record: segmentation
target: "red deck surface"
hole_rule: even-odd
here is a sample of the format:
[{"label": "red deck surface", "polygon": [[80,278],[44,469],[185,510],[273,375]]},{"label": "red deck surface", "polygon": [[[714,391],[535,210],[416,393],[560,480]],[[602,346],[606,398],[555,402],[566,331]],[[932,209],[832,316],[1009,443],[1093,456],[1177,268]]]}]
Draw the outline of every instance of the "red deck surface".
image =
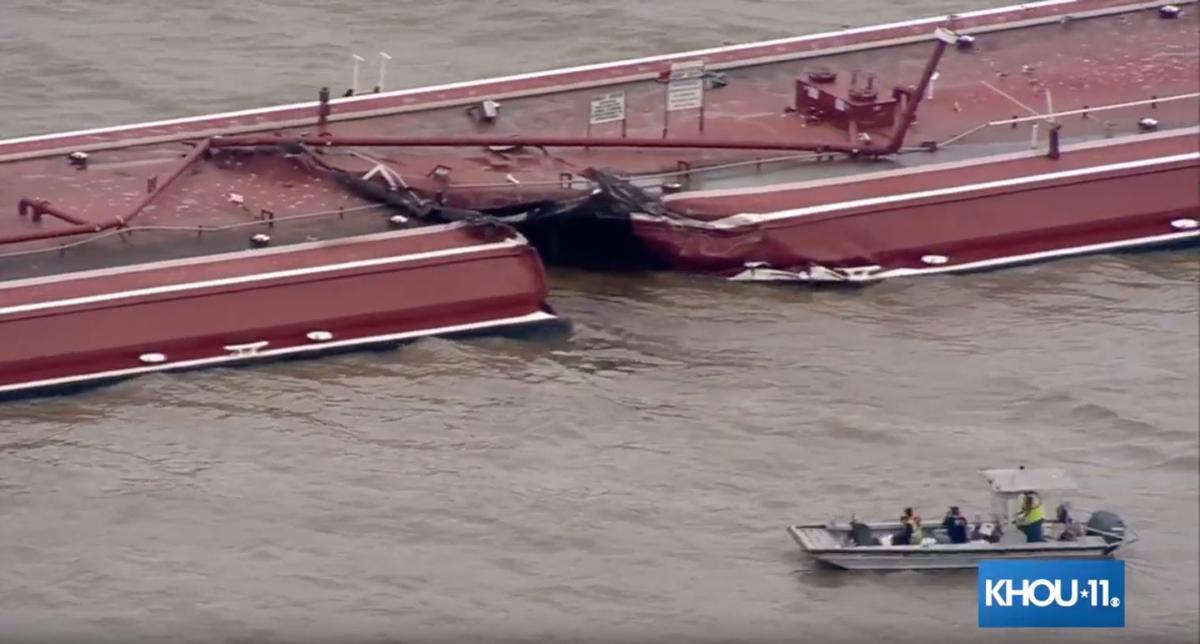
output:
[{"label": "red deck surface", "polygon": [[[919,18],[901,23],[693,52],[496,79],[335,100],[332,119],[365,117],[396,110],[419,110],[449,103],[464,105],[484,97],[503,98],[528,95],[557,94],[570,87],[615,85],[656,77],[674,61],[704,59],[711,69],[730,69],[779,60],[793,60],[822,55],[822,50],[872,48],[883,42],[927,42],[935,26],[947,25],[962,33],[987,33],[1016,24],[1111,13],[1127,13],[1141,8],[1139,18],[1154,19],[1154,8],[1163,3],[1120,0],[1052,0],[966,13],[953,20],[942,17]],[[279,107],[161,122],[0,142],[0,156],[52,150],[67,151],[89,146],[159,138],[184,139],[223,133],[267,130],[282,124],[314,124],[316,102]],[[1130,28],[1138,28],[1122,17],[1118,25],[1108,24],[1111,38],[1083,41],[1087,53],[1101,56],[1128,44]],[[1058,39],[1051,45],[1042,38],[1035,38],[1027,44],[1039,44],[1040,53],[1032,50],[1024,63],[1043,63],[1048,51],[1068,52]],[[1183,19],[1171,22],[1184,25],[1183,31],[1195,30],[1196,15],[1185,12]],[[1084,70],[1099,57],[1088,60],[1071,60]],[[902,58],[886,56],[894,63],[904,64]],[[1073,29],[1079,23],[1066,23],[1062,29]],[[989,70],[1019,72],[1019,68]],[[1189,0],[1179,3],[1191,9]],[[1182,45],[1194,49],[1194,41]],[[1080,78],[1081,84],[1090,84],[1086,78]]]},{"label": "red deck surface", "polygon": [[[978,38],[971,51],[949,50],[942,62],[932,99],[922,102],[909,142],[944,141],[987,122],[1039,113],[1171,97],[1200,93],[1197,47],[1198,25],[1193,3],[1179,20],[1161,20],[1152,6],[1106,0],[1043,3],[1023,9],[987,11],[956,21],[937,20],[681,56],[701,59],[727,75],[728,86],[707,91],[704,134],[697,133],[697,116],[679,112],[671,114],[670,136],[775,140],[846,141],[847,133],[828,124],[810,123],[784,110],[793,103],[794,80],[818,65],[839,71],[843,80],[855,70],[877,74],[876,85],[885,95],[894,84],[914,84],[932,49],[932,28],[943,23]],[[75,249],[63,255],[5,257],[9,253],[52,248],[84,238],[0,245],[0,275],[23,276],[243,247],[266,210],[280,222],[272,232],[279,243],[384,230],[386,212],[325,177],[304,170],[295,159],[269,153],[242,155],[224,151],[186,171],[129,225],[134,230],[157,231],[132,245],[106,238],[89,254]],[[337,101],[329,131],[338,136],[435,135],[497,133],[583,136],[588,102],[598,91],[625,90],[629,106],[628,136],[661,136],[664,85],[654,80],[671,62],[663,59]],[[40,199],[87,222],[102,223],[122,214],[146,194],[148,179],[168,176],[190,148],[178,143],[137,144],[152,139],[196,139],[210,134],[279,129],[316,136],[316,104],[254,113],[1,143],[0,202],[14,209],[22,197]],[[427,174],[438,164],[449,167],[449,203],[473,207],[497,206],[561,195],[560,175],[599,166],[630,174],[671,171],[684,162],[696,167],[777,156],[751,152],[605,149],[523,149],[500,153],[478,148],[359,150],[373,161],[341,150],[324,158],[333,165],[363,173],[382,161],[416,187],[431,187]],[[1198,100],[1192,98],[1062,118],[1064,141],[1136,132],[1138,118],[1153,115],[1163,129],[1196,123]],[[1030,140],[1029,122],[1016,127],[986,127],[947,149],[960,156],[994,152],[994,142],[1016,147]],[[71,228],[71,224],[47,216],[36,224],[27,217],[0,217],[0,238]],[[505,99],[495,125],[477,124],[463,108],[484,96]],[[210,243],[196,244],[195,230],[225,226],[238,231]],[[87,170],[71,169],[63,154],[74,149],[92,149]],[[596,125],[593,136],[619,137],[619,124]],[[936,162],[940,153],[905,155],[905,163]],[[888,132],[875,130],[871,136],[886,141]],[[243,196],[241,205],[230,202],[231,192]],[[753,182],[754,166],[745,167],[748,182]],[[282,223],[290,217],[304,217],[304,223]]]}]

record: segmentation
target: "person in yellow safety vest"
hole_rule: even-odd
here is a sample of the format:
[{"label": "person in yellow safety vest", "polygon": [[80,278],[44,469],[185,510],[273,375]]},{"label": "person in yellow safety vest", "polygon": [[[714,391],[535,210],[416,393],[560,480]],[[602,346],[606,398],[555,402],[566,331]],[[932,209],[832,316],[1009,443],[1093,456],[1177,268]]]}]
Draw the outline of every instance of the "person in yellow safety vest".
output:
[{"label": "person in yellow safety vest", "polygon": [[1028,491],[1022,495],[1022,508],[1017,514],[1017,526],[1026,536],[1028,543],[1044,541],[1044,526],[1045,514],[1041,499],[1036,492]]}]

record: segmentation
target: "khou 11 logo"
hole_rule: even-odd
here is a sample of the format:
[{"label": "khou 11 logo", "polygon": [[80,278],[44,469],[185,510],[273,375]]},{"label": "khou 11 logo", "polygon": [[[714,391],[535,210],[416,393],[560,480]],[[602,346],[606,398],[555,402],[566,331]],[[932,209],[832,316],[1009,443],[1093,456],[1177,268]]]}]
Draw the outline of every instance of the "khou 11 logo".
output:
[{"label": "khou 11 logo", "polygon": [[1054,627],[1079,628],[1123,628],[1125,624],[1125,578],[1124,560],[988,560],[980,562],[978,570],[978,626],[982,628]]}]

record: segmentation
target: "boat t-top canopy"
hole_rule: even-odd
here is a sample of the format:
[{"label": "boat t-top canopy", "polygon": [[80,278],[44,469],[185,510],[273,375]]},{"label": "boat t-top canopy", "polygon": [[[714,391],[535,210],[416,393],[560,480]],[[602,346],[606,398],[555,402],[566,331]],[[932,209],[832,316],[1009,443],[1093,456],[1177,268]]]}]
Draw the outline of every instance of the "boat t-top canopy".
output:
[{"label": "boat t-top canopy", "polygon": [[1074,490],[1078,487],[1074,480],[1064,471],[1056,468],[1034,469],[988,469],[980,472],[988,482],[992,492],[996,494],[1018,494],[1028,491],[1041,491],[1046,490],[1059,491]]}]

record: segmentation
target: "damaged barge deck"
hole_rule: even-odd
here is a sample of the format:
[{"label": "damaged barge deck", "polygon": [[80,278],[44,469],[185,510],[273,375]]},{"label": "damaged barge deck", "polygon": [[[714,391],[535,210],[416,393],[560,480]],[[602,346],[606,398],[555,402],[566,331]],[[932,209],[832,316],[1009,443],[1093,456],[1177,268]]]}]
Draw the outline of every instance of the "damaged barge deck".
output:
[{"label": "damaged barge deck", "polygon": [[649,264],[747,279],[858,282],[1035,260],[1106,249],[1194,241],[1200,210],[1196,150],[1200,90],[1196,2],[1049,1],[759,43],[436,87],[335,98],[324,88],[312,103],[0,141],[0,199],[14,214],[0,219],[0,331],[22,340],[0,348],[0,393],[97,378],[475,329],[538,325],[557,318],[547,303],[542,261],[592,265]]},{"label": "damaged barge deck", "polygon": [[[157,196],[140,220],[158,226],[192,226],[318,213],[312,193],[352,192],[355,198],[326,198],[327,211],[379,204],[411,226],[482,217],[511,221],[534,241],[546,261],[617,261],[637,255],[669,265],[687,264],[640,237],[630,218],[645,196],[697,191],[742,188],[992,156],[1047,145],[1052,130],[1062,145],[1195,126],[1200,102],[1196,3],[1133,3],[1114,0],[1052,0],[1036,3],[748,45],[439,87],[334,99],[270,109],[0,142],[0,199],[39,201],[90,226],[97,210],[118,207],[134,187],[172,171],[172,163],[202,153],[210,170],[192,170],[181,187]],[[39,235],[86,232],[86,226],[44,218],[24,223],[22,234]],[[63,155],[90,154],[86,170],[65,172]],[[632,190],[611,190],[622,181],[644,189],[631,204]],[[753,210],[727,198],[721,202],[730,213]]]}]

